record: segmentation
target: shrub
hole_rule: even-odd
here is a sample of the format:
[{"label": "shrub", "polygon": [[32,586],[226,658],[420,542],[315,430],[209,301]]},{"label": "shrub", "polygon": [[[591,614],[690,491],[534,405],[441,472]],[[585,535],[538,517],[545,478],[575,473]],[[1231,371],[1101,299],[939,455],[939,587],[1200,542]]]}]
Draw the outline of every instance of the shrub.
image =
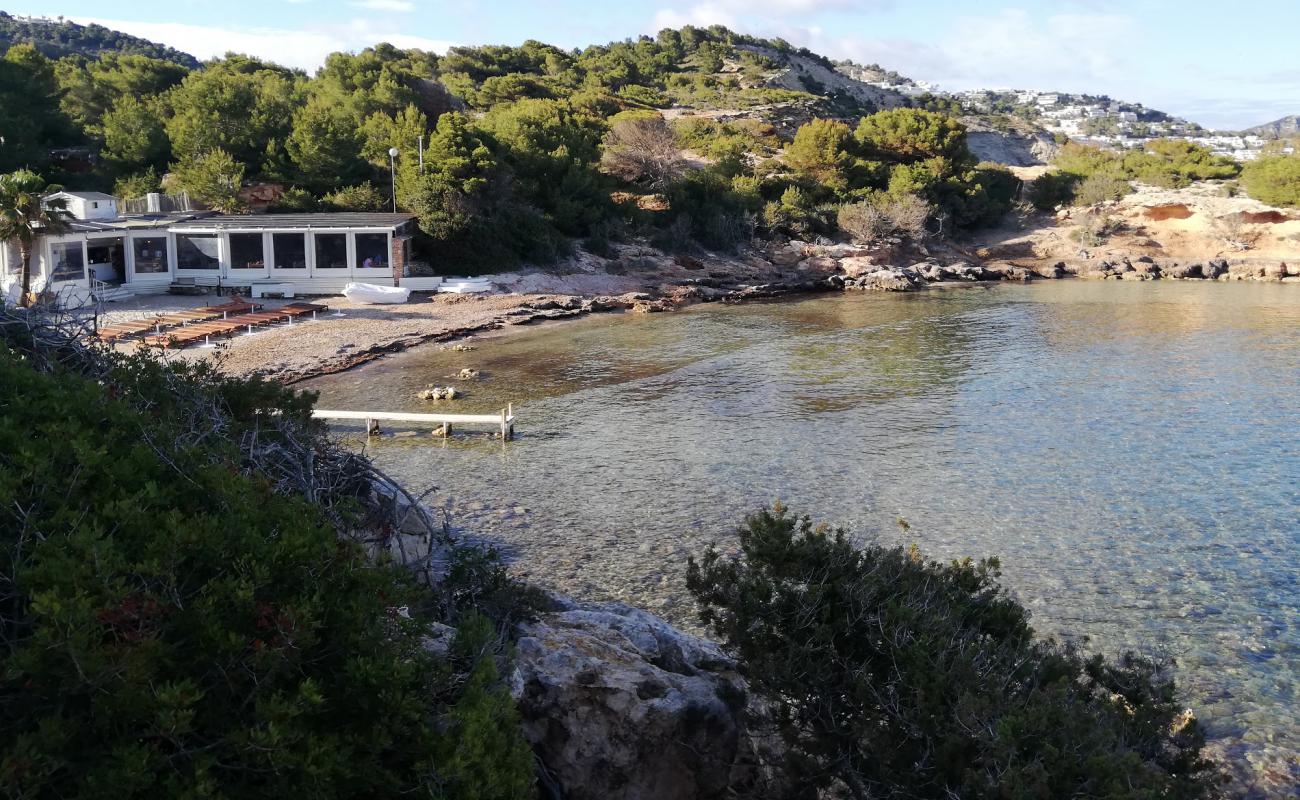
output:
[{"label": "shrub", "polygon": [[161,178],[156,170],[152,167],[148,167],[142,171],[119,177],[114,181],[113,194],[117,197],[124,200],[144,197],[147,194],[158,191],[161,185]]},{"label": "shrub", "polygon": [[268,211],[272,213],[310,213],[320,211],[322,203],[313,193],[306,189],[292,186],[284,190],[279,198],[268,206]]},{"label": "shrub", "polygon": [[324,196],[321,200],[325,206],[335,211],[378,212],[392,211],[391,196],[367,180],[360,184],[341,188]]},{"label": "shrub", "polygon": [[0,696],[0,793],[14,797],[334,797],[463,796],[466,783],[478,788],[476,797],[514,798],[531,782],[532,765],[508,696],[495,678],[494,649],[476,633],[474,648],[441,660],[421,646],[425,597],[405,571],[369,561],[358,545],[339,539],[336,527],[360,524],[345,496],[369,486],[343,484],[341,503],[331,512],[282,487],[293,482],[251,463],[244,445],[283,455],[290,429],[323,458],[325,444],[308,416],[312,399],[257,379],[221,379],[207,366],[167,364],[149,356],[85,361],[93,380],[54,364],[75,362],[67,351],[42,352],[12,320],[0,319],[0,558],[6,577],[0,597]]},{"label": "shrub", "polygon": [[1082,224],[1070,234],[1071,238],[1085,247],[1095,247],[1105,243],[1108,238],[1118,232],[1121,227],[1121,223],[1109,214],[1101,213],[1090,213],[1084,219]]},{"label": "shrub", "polygon": [[879,204],[870,201],[841,205],[837,212],[837,226],[854,240],[863,243],[874,243],[891,235],[894,231],[893,221],[882,209]]},{"label": "shrub", "polygon": [[1207,147],[1183,140],[1162,139],[1148,142],[1142,151],[1127,154],[1124,158],[1126,176],[1154,185],[1166,188],[1180,188],[1202,180],[1235,178],[1242,168],[1232,159],[1216,156]]},{"label": "shrub", "polygon": [[1300,153],[1287,156],[1270,156],[1261,158],[1247,165],[1242,172],[1242,182],[1247,192],[1252,198],[1271,205],[1289,207],[1300,207]]},{"label": "shrub", "polygon": [[663,189],[681,177],[686,165],[677,145],[675,133],[662,118],[656,115],[652,117],[626,119],[618,121],[605,137],[601,165],[605,172],[627,181],[643,181],[653,190]]},{"label": "shrub", "polygon": [[1123,172],[1122,155],[1096,146],[1070,142],[1062,146],[1051,163],[1061,172],[1069,174],[1080,179],[1099,172]]},{"label": "shrub", "polygon": [[828,220],[821,215],[817,206],[809,195],[797,186],[788,186],[782,194],[780,200],[766,203],[762,209],[761,222],[769,233],[779,233],[795,237],[805,237],[827,230]]},{"label": "shrub", "polygon": [[934,159],[942,159],[956,165],[974,166],[974,161],[967,147],[966,127],[957,120],[935,112],[906,108],[879,112],[863,118],[853,135],[863,148],[867,157],[890,162],[906,163]]},{"label": "shrub", "polygon": [[245,166],[237,161],[228,153],[218,148],[200,154],[184,158],[172,165],[172,172],[175,180],[193,199],[223,213],[233,213],[244,209],[245,204],[239,196],[245,170]]},{"label": "shrub", "polygon": [[909,194],[897,195],[878,194],[867,201],[840,206],[837,212],[837,223],[840,229],[857,241],[864,243],[871,243],[896,235],[918,240],[926,235],[926,225],[934,211],[933,207],[918,196]]},{"label": "shrub", "polygon": [[798,128],[793,141],[786,150],[785,161],[792,169],[805,174],[818,183],[836,192],[842,192],[848,188],[847,172],[852,162],[852,157],[847,148],[852,144],[852,135],[848,126],[844,123],[832,120],[814,119]]},{"label": "shrub", "polygon": [[1121,176],[1107,173],[1098,173],[1088,177],[1081,182],[1075,190],[1074,200],[1077,205],[1090,206],[1121,199],[1134,191],[1128,180]]},{"label": "shrub", "polygon": [[923,559],[914,549],[853,546],[845,533],[794,516],[779,507],[750,517],[739,533],[739,554],[726,557],[714,547],[688,566],[687,586],[701,606],[701,619],[743,663],[751,687],[771,704],[775,726],[788,748],[785,767],[797,790],[827,789],[856,798],[1056,798],[1213,797],[1222,778],[1201,753],[1204,737],[1199,724],[1185,716],[1162,665],[1129,653],[1115,663],[1033,635],[1026,611],[999,586],[996,559],[941,564]]},{"label": "shrub", "polygon": [[1031,183],[1028,190],[1029,200],[1034,207],[1042,211],[1051,211],[1062,205],[1070,205],[1074,199],[1076,187],[1079,181],[1076,175],[1065,172],[1050,172],[1040,176]]}]

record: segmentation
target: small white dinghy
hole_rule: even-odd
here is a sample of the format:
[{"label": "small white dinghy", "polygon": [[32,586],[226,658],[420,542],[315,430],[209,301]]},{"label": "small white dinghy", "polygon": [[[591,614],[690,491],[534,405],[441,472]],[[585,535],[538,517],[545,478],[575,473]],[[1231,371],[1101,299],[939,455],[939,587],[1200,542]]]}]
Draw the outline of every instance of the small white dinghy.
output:
[{"label": "small white dinghy", "polygon": [[440,293],[480,293],[493,291],[494,287],[490,281],[484,278],[454,278],[450,277],[444,279],[442,284],[437,288]]},{"label": "small white dinghy", "polygon": [[408,302],[411,289],[402,287],[384,286],[365,283],[353,282],[346,285],[342,293],[347,298],[355,302],[367,304],[399,304]]}]

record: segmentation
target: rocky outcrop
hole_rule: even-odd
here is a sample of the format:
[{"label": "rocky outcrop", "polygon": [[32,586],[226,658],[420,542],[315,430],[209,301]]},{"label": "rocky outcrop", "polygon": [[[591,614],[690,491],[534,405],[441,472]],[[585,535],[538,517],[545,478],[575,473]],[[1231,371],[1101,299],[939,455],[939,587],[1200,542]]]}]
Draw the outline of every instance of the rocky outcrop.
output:
[{"label": "rocky outcrop", "polygon": [[908,99],[899,92],[873,85],[840,71],[824,60],[756,45],[740,44],[736,48],[760,55],[783,67],[766,81],[767,86],[823,95],[838,94],[847,95],[858,101],[879,109],[901,108],[908,104]]},{"label": "rocky outcrop", "polygon": [[746,723],[749,692],[733,661],[714,644],[675,629],[650,613],[621,604],[574,605],[566,601],[567,607],[519,627],[514,685],[525,733],[559,793],[571,800],[666,800],[732,797],[739,786],[751,785],[759,773],[753,766],[754,744]]},{"label": "rocky outcrop", "polygon": [[979,160],[1017,167],[1037,166],[1049,163],[1059,150],[1059,146],[1049,133],[1040,129],[1027,127],[1023,130],[999,130],[983,125],[975,117],[962,120],[968,124],[967,144],[970,150]]}]

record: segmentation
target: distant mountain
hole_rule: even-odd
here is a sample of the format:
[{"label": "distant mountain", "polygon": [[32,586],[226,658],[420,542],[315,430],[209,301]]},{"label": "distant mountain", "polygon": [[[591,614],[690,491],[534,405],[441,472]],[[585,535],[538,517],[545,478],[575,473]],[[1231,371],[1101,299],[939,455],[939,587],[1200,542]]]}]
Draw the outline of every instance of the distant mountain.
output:
[{"label": "distant mountain", "polygon": [[1248,129],[1244,133],[1256,135],[1269,139],[1290,138],[1300,135],[1300,115],[1292,115],[1263,125]]},{"label": "distant mountain", "polygon": [[142,55],[179,64],[192,69],[199,67],[199,62],[194,56],[154,42],[97,25],[81,25],[62,18],[57,19],[15,16],[0,11],[0,53],[15,44],[30,43],[49,58],[58,58],[70,55],[81,55],[92,58],[106,52]]}]

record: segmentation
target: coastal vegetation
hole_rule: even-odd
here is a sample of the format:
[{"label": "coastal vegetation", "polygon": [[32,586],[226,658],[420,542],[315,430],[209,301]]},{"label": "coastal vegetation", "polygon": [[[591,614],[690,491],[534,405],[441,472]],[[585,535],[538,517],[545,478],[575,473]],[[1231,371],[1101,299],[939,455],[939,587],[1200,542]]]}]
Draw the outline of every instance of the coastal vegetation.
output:
[{"label": "coastal vegetation", "polygon": [[1250,196],[1269,204],[1293,208],[1300,207],[1300,152],[1294,152],[1288,155],[1266,155],[1246,166],[1242,173],[1242,182]]},{"label": "coastal vegetation", "polygon": [[1092,205],[1121,198],[1131,193],[1133,181],[1168,189],[1184,188],[1198,181],[1233,179],[1242,173],[1241,165],[1229,158],[1214,155],[1207,147],[1185,140],[1163,139],[1150,141],[1140,150],[1119,152],[1073,142],[1063,145],[1052,163],[1056,170],[1036,180],[1030,192],[1030,201],[1041,210],[1050,210],[1060,205]]},{"label": "coastal vegetation", "polygon": [[739,553],[731,556],[712,548],[690,566],[686,583],[701,606],[701,619],[744,664],[751,687],[772,704],[773,724],[787,748],[784,764],[797,789],[826,790],[856,798],[1135,797],[1202,798],[1217,796],[1223,777],[1202,752],[1205,737],[1199,724],[1182,709],[1165,665],[1130,653],[1115,662],[1033,634],[1027,611],[1000,586],[997,559],[942,564],[927,560],[915,549],[854,544],[847,534],[778,507],[752,515],[739,531]]},{"label": "coastal vegetation", "polygon": [[[408,570],[368,556],[357,532],[374,529],[386,541],[394,532],[373,503],[366,463],[332,446],[309,414],[313,398],[259,378],[225,378],[210,367],[87,350],[36,309],[23,315],[0,311],[0,537],[0,792],[10,797],[381,797],[525,798],[533,782],[532,753],[519,735],[517,712],[501,681],[507,608],[518,612],[517,591],[489,554],[451,549],[451,573],[432,590],[418,584]],[[424,643],[439,622],[456,626],[454,641],[438,653]]]}]

